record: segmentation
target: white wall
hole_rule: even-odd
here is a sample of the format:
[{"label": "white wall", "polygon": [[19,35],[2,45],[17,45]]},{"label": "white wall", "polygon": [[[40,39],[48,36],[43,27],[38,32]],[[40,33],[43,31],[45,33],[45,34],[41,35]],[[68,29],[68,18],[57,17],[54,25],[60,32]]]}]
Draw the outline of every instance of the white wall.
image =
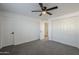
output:
[{"label": "white wall", "polygon": [[68,17],[64,17],[63,19],[63,17],[59,19],[51,19],[51,22],[50,20],[51,23],[50,22],[51,25],[50,36],[50,40],[52,40],[63,43],[69,45],[77,47],[79,47],[79,15],[75,15],[77,16]]},{"label": "white wall", "polygon": [[[1,43],[3,47],[6,46],[13,44],[15,44],[15,45],[18,44],[24,43],[27,42],[34,40],[36,40],[40,38],[40,23],[39,19],[32,18],[30,17],[17,14],[5,12],[0,12],[0,38],[1,42],[0,45]],[[14,37],[13,36],[11,33],[12,32],[16,33],[14,35]],[[13,42],[13,38],[14,38],[14,43]]]},{"label": "white wall", "polygon": [[26,19],[21,18],[19,19],[17,19],[15,26],[16,26],[15,37],[15,41],[16,39],[15,43],[18,44],[25,42],[28,42],[34,40],[40,39],[40,22],[37,21],[38,19],[33,20],[33,18],[29,19],[31,18],[24,18]]}]

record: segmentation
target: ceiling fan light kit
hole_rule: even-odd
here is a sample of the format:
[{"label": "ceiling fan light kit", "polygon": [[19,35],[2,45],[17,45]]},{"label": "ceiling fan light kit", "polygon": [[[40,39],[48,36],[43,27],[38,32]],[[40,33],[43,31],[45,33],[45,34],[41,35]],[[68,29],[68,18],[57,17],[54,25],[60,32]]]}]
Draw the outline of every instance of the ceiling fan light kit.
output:
[{"label": "ceiling fan light kit", "polygon": [[42,14],[45,15],[46,15],[46,11],[42,11]]}]

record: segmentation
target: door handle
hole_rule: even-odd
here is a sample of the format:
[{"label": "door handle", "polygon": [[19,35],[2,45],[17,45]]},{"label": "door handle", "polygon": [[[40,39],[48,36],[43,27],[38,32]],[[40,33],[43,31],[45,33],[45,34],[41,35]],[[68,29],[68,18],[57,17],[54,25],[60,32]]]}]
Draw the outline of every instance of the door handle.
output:
[{"label": "door handle", "polygon": [[10,33],[13,34],[14,34],[14,32]]}]

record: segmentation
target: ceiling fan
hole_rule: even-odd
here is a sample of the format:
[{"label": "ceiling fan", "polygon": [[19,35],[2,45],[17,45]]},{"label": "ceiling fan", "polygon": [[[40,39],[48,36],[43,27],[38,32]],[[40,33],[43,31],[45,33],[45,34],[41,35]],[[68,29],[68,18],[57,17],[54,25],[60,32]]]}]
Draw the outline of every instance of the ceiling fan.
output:
[{"label": "ceiling fan", "polygon": [[43,3],[39,3],[39,5],[41,8],[41,10],[36,10],[31,12],[40,12],[42,13],[38,16],[46,15],[45,14],[51,15],[53,14],[48,11],[56,9],[59,7],[57,6],[55,6],[51,8],[47,8],[46,6],[43,6]]}]

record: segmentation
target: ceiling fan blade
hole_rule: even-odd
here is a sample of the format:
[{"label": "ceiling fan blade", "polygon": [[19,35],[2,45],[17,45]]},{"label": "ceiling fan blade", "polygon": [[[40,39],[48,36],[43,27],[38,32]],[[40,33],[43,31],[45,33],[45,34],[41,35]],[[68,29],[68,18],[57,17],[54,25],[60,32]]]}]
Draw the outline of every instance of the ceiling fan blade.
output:
[{"label": "ceiling fan blade", "polygon": [[47,14],[52,15],[50,12],[47,12]]},{"label": "ceiling fan blade", "polygon": [[43,3],[39,3],[40,6],[43,11]]},{"label": "ceiling fan blade", "polygon": [[59,7],[56,6],[48,9],[47,10],[47,11],[54,10],[52,9],[57,9]]},{"label": "ceiling fan blade", "polygon": [[41,12],[43,11],[39,11],[35,10],[37,11],[31,11],[34,12]]},{"label": "ceiling fan blade", "polygon": [[42,16],[42,12],[41,14],[38,16]]}]

